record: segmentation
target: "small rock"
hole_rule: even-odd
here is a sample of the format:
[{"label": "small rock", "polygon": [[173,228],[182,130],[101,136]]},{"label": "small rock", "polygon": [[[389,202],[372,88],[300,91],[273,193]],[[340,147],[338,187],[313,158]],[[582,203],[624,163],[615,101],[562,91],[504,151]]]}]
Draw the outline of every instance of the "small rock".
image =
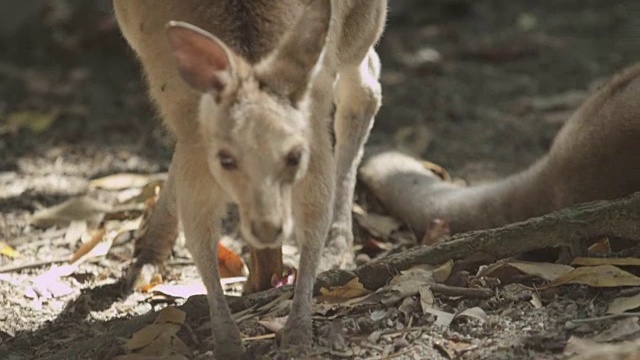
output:
[{"label": "small rock", "polygon": [[365,316],[361,316],[356,319],[356,322],[359,328],[361,333],[369,333],[373,330],[374,324],[372,320]]},{"label": "small rock", "polygon": [[377,343],[380,338],[381,334],[381,331],[374,331],[369,335],[368,340],[369,342],[374,344]]},{"label": "small rock", "polygon": [[361,253],[356,256],[355,261],[357,266],[363,265],[368,263],[371,262],[371,259],[369,255],[362,253]]},{"label": "small rock", "polygon": [[395,340],[394,345],[395,351],[398,351],[407,347],[411,345],[409,343],[405,338],[401,337]]}]

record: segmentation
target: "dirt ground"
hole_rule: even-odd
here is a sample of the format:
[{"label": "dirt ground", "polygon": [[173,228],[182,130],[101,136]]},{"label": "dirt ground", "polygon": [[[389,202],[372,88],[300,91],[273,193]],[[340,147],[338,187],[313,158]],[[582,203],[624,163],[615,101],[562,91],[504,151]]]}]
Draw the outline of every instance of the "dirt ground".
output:
[{"label": "dirt ground", "polygon": [[[149,321],[148,311],[161,309],[167,302],[147,293],[137,293],[120,297],[117,284],[132,255],[133,242],[120,238],[107,255],[86,263],[64,280],[70,291],[45,297],[41,288],[29,293],[31,281],[71,255],[79,245],[65,237],[68,228],[34,226],[29,221],[30,214],[86,193],[103,202],[113,201],[114,193],[89,187],[89,180],[116,173],[156,174],[167,170],[171,153],[171,140],[161,127],[146,96],[139,69],[108,13],[95,11],[78,19],[70,15],[59,20],[49,13],[42,24],[26,26],[0,42],[0,238],[23,255],[15,258],[0,255],[0,269],[44,261],[43,265],[0,273],[0,359],[26,359],[65,358],[64,351],[115,329],[129,319]],[[388,27],[378,47],[382,62],[383,106],[379,114],[369,144],[402,147],[445,167],[453,176],[474,183],[488,181],[522,169],[546,152],[557,130],[592,89],[616,71],[636,61],[640,53],[640,2],[633,0],[600,1],[594,0],[536,1],[392,0]],[[316,318],[315,329],[320,351],[313,358],[415,359],[564,359],[565,344],[571,336],[588,337],[612,326],[611,320],[578,324],[569,320],[602,316],[608,302],[618,292],[572,285],[541,293],[542,306],[538,308],[529,303],[530,293],[515,285],[497,287],[493,296],[487,299],[435,296],[442,309],[452,312],[478,306],[487,314],[486,322],[473,318],[457,319],[448,327],[435,325],[432,314],[415,313],[398,306],[358,307],[347,312]],[[166,281],[184,282],[198,278],[184,248],[177,248]],[[87,350],[76,358],[109,359],[124,353],[115,338],[110,344]],[[195,349],[205,347],[207,330],[197,328],[198,322],[187,316],[194,330],[185,341]],[[270,357],[274,350],[272,338],[249,343],[251,355]],[[268,333],[252,318],[240,326],[249,337]],[[242,253],[242,245],[231,241],[229,247]],[[348,351],[358,347],[360,356]]]}]

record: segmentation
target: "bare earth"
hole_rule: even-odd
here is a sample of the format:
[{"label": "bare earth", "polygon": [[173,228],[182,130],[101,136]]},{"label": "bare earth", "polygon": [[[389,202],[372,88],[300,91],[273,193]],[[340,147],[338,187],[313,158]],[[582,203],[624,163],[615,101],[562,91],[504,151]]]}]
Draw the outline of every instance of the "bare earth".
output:
[{"label": "bare earth", "polygon": [[[66,237],[68,226],[39,227],[29,223],[29,214],[83,194],[107,203],[114,201],[116,192],[90,188],[88,180],[123,172],[153,174],[167,171],[172,144],[156,118],[145,94],[139,68],[108,15],[93,13],[85,19],[69,19],[70,24],[40,25],[0,42],[0,177],[0,239],[21,253],[21,257],[0,256],[0,359],[109,359],[124,353],[121,340],[156,317],[148,312],[183,303],[141,292],[121,297],[118,283],[132,255],[133,245],[128,236],[118,237],[107,255],[90,260],[61,280],[66,293],[54,284],[50,290],[33,285],[33,279],[69,258],[80,245]],[[452,176],[473,183],[488,181],[524,168],[545,152],[560,126],[591,90],[610,74],[640,59],[640,4],[637,0],[447,1],[392,0],[389,25],[378,47],[383,63],[383,104],[369,144],[402,147],[446,168]],[[435,294],[440,309],[451,313],[478,306],[487,314],[487,319],[457,318],[447,327],[434,324],[435,316],[420,311],[418,294],[392,306],[381,303],[337,309],[315,317],[317,349],[312,358],[409,359],[565,359],[563,352],[570,336],[589,338],[620,323],[612,319],[575,324],[572,320],[602,316],[621,288],[599,289],[574,284],[539,292],[542,307],[530,304],[532,291],[518,284],[485,286],[496,290],[489,299]],[[191,332],[183,328],[177,335],[193,350],[205,349],[210,331],[199,326],[207,320],[204,312],[186,315]],[[177,247],[164,282],[185,283],[198,278],[185,248]],[[406,248],[414,239],[406,233],[388,238],[385,251],[368,251],[372,257]],[[269,358],[275,353],[274,339],[248,341],[251,356]],[[268,334],[256,316],[240,324],[245,336]],[[631,332],[614,340],[640,339],[638,318],[631,318]],[[365,208],[377,209],[361,188],[357,202]],[[245,258],[247,249],[232,239],[226,244]],[[118,221],[134,220],[141,213],[139,208],[121,215]],[[366,229],[356,227],[359,245],[371,238]],[[199,297],[185,309],[204,309]]]}]

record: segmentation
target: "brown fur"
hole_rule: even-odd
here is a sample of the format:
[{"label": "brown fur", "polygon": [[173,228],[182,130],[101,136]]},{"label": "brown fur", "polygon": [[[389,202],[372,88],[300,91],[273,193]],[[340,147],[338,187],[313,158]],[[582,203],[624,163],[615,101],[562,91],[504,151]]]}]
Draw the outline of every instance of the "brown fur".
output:
[{"label": "brown fur", "polygon": [[[270,259],[275,252],[258,249],[278,249],[282,241],[294,232],[300,246],[301,258],[293,303],[282,337],[284,347],[306,347],[311,341],[310,307],[314,280],[323,251],[328,266],[352,265],[351,202],[357,166],[374,117],[380,105],[379,62],[372,46],[381,34],[386,12],[386,1],[328,0],[299,1],[241,0],[226,1],[204,0],[114,0],[118,22],[125,37],[142,63],[151,94],[165,122],[177,140],[167,183],[163,189],[156,210],[149,219],[148,231],[138,243],[136,268],[163,261],[172,249],[178,217],[184,228],[186,242],[207,288],[218,359],[240,358],[243,353],[240,334],[231,317],[223,295],[215,262],[220,220],[227,202],[238,204],[241,232],[258,256],[251,270],[264,271],[259,264]],[[333,154],[331,134],[327,130],[334,121],[337,143]],[[332,101],[336,103],[335,121],[331,116]],[[268,272],[255,278],[269,279]],[[324,245],[330,228],[328,243]]]},{"label": "brown fur", "polygon": [[395,152],[380,153],[370,157],[360,170],[361,178],[366,184],[397,217],[407,220],[417,232],[423,232],[432,219],[441,218],[448,222],[453,233],[495,227],[551,212],[578,203],[596,200],[618,198],[640,190],[640,91],[640,63],[618,73],[604,86],[585,101],[583,105],[571,116],[556,137],[548,153],[527,169],[500,181],[465,188],[442,182],[434,175],[423,168],[419,162],[406,155]]}]

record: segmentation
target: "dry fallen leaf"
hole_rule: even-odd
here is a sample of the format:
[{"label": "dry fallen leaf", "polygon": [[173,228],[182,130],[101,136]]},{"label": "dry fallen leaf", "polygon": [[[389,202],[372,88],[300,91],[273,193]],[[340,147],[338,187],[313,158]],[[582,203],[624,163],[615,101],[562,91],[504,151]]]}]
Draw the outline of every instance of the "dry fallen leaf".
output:
[{"label": "dry fallen leaf", "polygon": [[220,243],[218,243],[218,262],[220,274],[221,278],[235,277],[242,276],[247,274],[247,270],[246,266],[240,257],[234,252],[230,250]]},{"label": "dry fallen leaf", "polygon": [[572,267],[567,265],[551,263],[523,262],[519,261],[520,262],[513,262],[507,262],[506,265],[513,267],[517,269],[526,274],[535,276],[539,277],[548,281],[552,281],[565,274],[575,269]]},{"label": "dry fallen leaf", "polygon": [[640,286],[640,278],[630,273],[610,265],[602,265],[598,266],[577,268],[557,278],[551,283],[540,288],[542,289],[565,284],[581,284],[596,287],[609,287],[632,286]]},{"label": "dry fallen leaf", "polygon": [[154,180],[150,180],[144,187],[140,188],[125,189],[118,193],[117,197],[120,204],[143,203],[149,199],[157,197],[161,188],[164,184],[165,180],[161,179],[156,179]]},{"label": "dry fallen leaf", "polygon": [[187,298],[194,295],[202,294],[206,294],[206,289],[204,285],[201,281],[192,282],[192,283],[176,285],[172,284],[160,284],[153,287],[148,290],[154,292],[163,294],[171,297],[178,298]]},{"label": "dry fallen leaf", "polygon": [[438,325],[445,327],[449,327],[455,316],[454,314],[439,310],[432,308],[430,308],[426,310],[426,314],[427,313],[431,314],[437,317],[436,318],[435,324]]},{"label": "dry fallen leaf", "polygon": [[14,249],[5,242],[4,241],[0,241],[0,254],[1,254],[8,257],[15,258],[20,256],[19,252]]},{"label": "dry fallen leaf", "polygon": [[124,345],[125,350],[132,351],[139,350],[152,344],[158,337],[169,336],[175,335],[179,331],[181,326],[177,324],[166,323],[156,324],[155,323],[146,326],[135,332],[132,336]]},{"label": "dry fallen leaf", "polygon": [[590,246],[589,245],[588,252],[590,254],[607,254],[611,252],[611,247],[610,242],[608,237],[602,237],[602,238]]},{"label": "dry fallen leaf", "polygon": [[488,317],[484,310],[482,308],[478,307],[473,307],[464,310],[460,313],[456,314],[454,318],[464,317],[473,318],[478,320],[484,323],[488,322]]},{"label": "dry fallen leaf", "polygon": [[335,303],[354,298],[358,298],[371,292],[365,288],[360,282],[358,277],[355,277],[345,284],[341,286],[335,287],[331,287],[330,289],[322,288],[320,290],[321,295],[316,297],[318,301]]},{"label": "dry fallen leaf", "polygon": [[288,317],[286,316],[282,316],[284,317],[279,317],[259,320],[258,323],[260,324],[270,331],[274,333],[276,333],[281,330],[284,326],[286,322]]},{"label": "dry fallen leaf", "polygon": [[631,339],[633,335],[640,333],[640,326],[638,317],[629,317],[617,321],[608,328],[593,338],[593,340],[600,342],[607,342],[620,341],[624,340]]},{"label": "dry fallen leaf", "polygon": [[367,212],[360,208],[357,212],[354,207],[354,217],[362,227],[374,237],[384,240],[388,239],[391,233],[399,229],[401,225],[398,221],[391,217]]},{"label": "dry fallen leaf", "polygon": [[620,314],[625,312],[629,310],[640,308],[640,294],[636,294],[638,295],[627,297],[622,297],[614,299],[609,305],[607,312],[609,314]]},{"label": "dry fallen leaf", "polygon": [[[147,355],[162,356],[171,355],[175,350],[176,346],[182,350],[186,347],[179,339],[174,337],[180,329],[186,318],[186,313],[183,311],[174,307],[168,307],[161,310],[152,324],[146,326],[135,332],[132,336],[124,345],[125,350],[130,351],[134,351],[138,350],[139,353]],[[178,351],[184,355],[183,351]]]},{"label": "dry fallen leaf", "polygon": [[477,347],[477,345],[472,344],[463,342],[459,342],[450,340],[439,340],[434,342],[434,346],[438,348],[450,359],[457,359],[458,356],[464,353]]},{"label": "dry fallen leaf", "polygon": [[635,360],[640,359],[640,341],[634,340],[618,343],[614,345],[591,342],[580,339],[576,340],[573,336],[567,343],[564,353],[577,353],[579,354],[567,360]]},{"label": "dry fallen leaf", "polygon": [[121,190],[131,188],[143,188],[149,181],[150,175],[137,174],[133,173],[119,173],[91,180],[90,182],[90,186],[97,188],[108,190]]},{"label": "dry fallen leaf", "polygon": [[625,266],[640,266],[640,258],[597,258],[577,257],[572,261],[571,265],[592,266],[604,265]]},{"label": "dry fallen leaf", "polygon": [[539,309],[543,307],[543,305],[539,295],[538,294],[534,292],[533,294],[532,292],[532,296],[529,302],[533,305],[534,308]]},{"label": "dry fallen leaf", "polygon": [[436,283],[444,283],[447,281],[451,274],[452,270],[454,266],[454,261],[450,259],[446,262],[442,264],[439,265],[433,269],[433,278]]},{"label": "dry fallen leaf", "polygon": [[380,301],[385,305],[390,306],[398,302],[408,296],[413,296],[418,294],[420,289],[426,286],[434,285],[433,272],[432,267],[428,266],[416,266],[404,271],[403,271],[392,279],[389,284],[371,296],[381,296]]},{"label": "dry fallen leaf", "polygon": [[85,220],[90,223],[98,224],[105,214],[112,210],[112,206],[86,196],[73,198],[58,205],[45,209],[39,211],[32,215],[30,221],[34,225],[42,227],[49,227],[54,226],[63,227],[68,226],[73,220]]},{"label": "dry fallen leaf", "polygon": [[419,289],[420,301],[421,308],[423,312],[423,314],[427,313],[428,308],[429,309],[433,309],[434,308],[434,304],[435,302],[433,294],[431,290],[428,286],[425,286]]},{"label": "dry fallen leaf", "polygon": [[153,323],[159,324],[164,323],[169,323],[183,325],[186,318],[186,313],[183,311],[175,307],[167,307],[160,310]]}]

